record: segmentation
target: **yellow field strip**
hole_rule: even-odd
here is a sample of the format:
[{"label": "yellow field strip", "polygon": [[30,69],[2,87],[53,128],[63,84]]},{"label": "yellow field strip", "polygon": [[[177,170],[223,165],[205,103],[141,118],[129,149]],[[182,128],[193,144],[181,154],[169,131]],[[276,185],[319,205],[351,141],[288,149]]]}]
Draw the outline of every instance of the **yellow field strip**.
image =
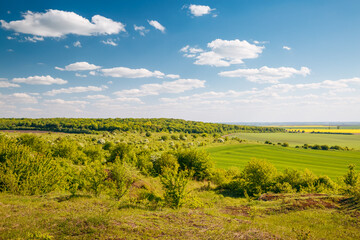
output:
[{"label": "yellow field strip", "polygon": [[285,129],[288,131],[298,131],[303,132],[303,131],[307,133],[316,132],[325,133],[329,132],[330,133],[347,133],[360,134],[360,129]]}]

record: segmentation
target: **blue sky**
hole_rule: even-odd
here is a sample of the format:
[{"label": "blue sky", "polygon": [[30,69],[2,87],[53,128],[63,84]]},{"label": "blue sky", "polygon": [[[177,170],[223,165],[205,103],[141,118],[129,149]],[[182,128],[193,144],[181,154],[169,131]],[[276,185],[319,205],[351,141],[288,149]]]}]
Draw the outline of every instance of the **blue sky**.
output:
[{"label": "blue sky", "polygon": [[0,117],[166,117],[219,122],[317,121],[359,121],[360,113],[360,28],[360,2],[347,0],[341,1],[322,0],[312,1],[221,0],[201,1],[147,1],[143,0],[113,1],[14,1],[0,1]]}]

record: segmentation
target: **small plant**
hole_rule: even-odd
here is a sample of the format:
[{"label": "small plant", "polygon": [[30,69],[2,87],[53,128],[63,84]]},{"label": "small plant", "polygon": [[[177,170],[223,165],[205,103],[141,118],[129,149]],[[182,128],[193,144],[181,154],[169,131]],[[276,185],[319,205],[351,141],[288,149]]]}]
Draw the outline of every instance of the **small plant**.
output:
[{"label": "small plant", "polygon": [[188,194],[188,192],[186,192],[186,187],[189,181],[189,172],[185,171],[181,171],[179,172],[172,170],[168,169],[161,178],[161,182],[163,186],[165,191],[164,198],[166,204],[173,208],[177,209],[181,207],[183,205]]},{"label": "small plant", "polygon": [[131,185],[134,181],[129,170],[129,168],[125,162],[121,162],[118,158],[112,166],[111,165],[110,174],[110,179],[109,181],[111,186],[112,192],[112,194],[116,200],[120,200],[128,191]]}]

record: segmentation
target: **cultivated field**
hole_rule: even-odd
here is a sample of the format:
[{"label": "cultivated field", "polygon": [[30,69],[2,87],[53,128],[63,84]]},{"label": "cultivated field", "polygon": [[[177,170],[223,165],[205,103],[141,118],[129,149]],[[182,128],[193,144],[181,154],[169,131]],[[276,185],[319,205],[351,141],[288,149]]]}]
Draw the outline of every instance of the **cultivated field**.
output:
[{"label": "cultivated field", "polygon": [[326,175],[335,180],[346,173],[348,164],[360,164],[360,151],[327,151],[307,149],[300,149],[289,147],[276,146],[261,144],[239,144],[237,145],[226,145],[207,148],[211,155],[211,156],[217,167],[222,168],[237,167],[242,168],[253,158],[265,159],[274,164],[277,169],[282,170],[288,168],[292,168],[300,170],[307,168],[318,175]]},{"label": "cultivated field", "polygon": [[265,143],[263,142],[268,141],[275,143],[282,142],[280,143],[287,142],[291,146],[301,145],[306,144],[312,145],[317,144],[321,145],[325,144],[330,146],[337,145],[344,147],[354,148],[360,150],[360,135],[350,135],[332,134],[328,134],[290,133],[239,133],[237,134],[232,134],[231,137],[238,137],[241,139],[245,139],[249,141]]}]

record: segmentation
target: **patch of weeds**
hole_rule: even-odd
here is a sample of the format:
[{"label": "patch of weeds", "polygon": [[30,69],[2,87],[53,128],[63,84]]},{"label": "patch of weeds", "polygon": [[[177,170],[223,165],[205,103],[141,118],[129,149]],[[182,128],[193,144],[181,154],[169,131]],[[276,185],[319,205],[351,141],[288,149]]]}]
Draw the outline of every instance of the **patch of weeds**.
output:
[{"label": "patch of weeds", "polygon": [[310,239],[311,235],[311,234],[310,230],[299,229],[293,228],[292,227],[292,231],[295,233],[296,237],[297,240],[305,240]]}]

